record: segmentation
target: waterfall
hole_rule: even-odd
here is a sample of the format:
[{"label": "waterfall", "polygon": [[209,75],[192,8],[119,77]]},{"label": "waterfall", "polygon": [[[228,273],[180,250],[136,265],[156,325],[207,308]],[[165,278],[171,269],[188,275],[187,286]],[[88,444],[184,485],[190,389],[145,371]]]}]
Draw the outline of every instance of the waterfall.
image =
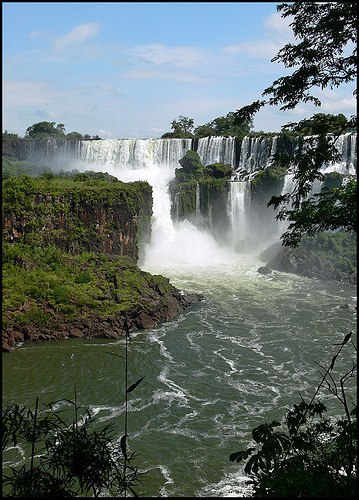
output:
[{"label": "waterfall", "polygon": [[[127,139],[120,140],[81,141],[78,151],[77,168],[99,171],[105,171],[123,181],[127,182],[139,180],[148,181],[153,190],[153,209],[151,243],[145,250],[146,265],[150,265],[156,262],[177,263],[183,262],[196,265],[204,264],[208,265],[215,264],[219,256],[223,257],[223,253],[211,234],[197,227],[187,220],[176,222],[176,199],[174,210],[174,222],[171,217],[171,202],[168,185],[169,181],[174,178],[174,169],[180,167],[179,161],[192,147],[192,139]],[[200,212],[200,188],[198,184],[196,191],[196,208]]]},{"label": "waterfall", "polygon": [[216,163],[221,163],[228,164],[234,167],[235,163],[235,137],[229,137],[227,138],[219,136],[220,137],[210,137],[200,138],[198,141],[197,152],[204,166]]},{"label": "waterfall", "polygon": [[122,139],[120,140],[109,139],[105,140],[91,141],[80,141],[80,148],[77,154],[79,160],[88,164],[109,165],[113,165],[121,169],[139,169],[146,168],[151,164],[160,166],[179,167],[178,161],[191,149],[192,139]]},{"label": "waterfall", "polygon": [[[196,238],[200,238],[208,249],[215,243],[203,240],[210,235],[199,234],[200,230],[204,226],[201,211],[201,191],[198,182],[196,188],[196,210],[193,220],[197,227],[186,221],[178,222],[178,207],[175,199],[172,211],[174,223],[171,218],[170,196],[168,190],[168,182],[174,178],[174,170],[180,167],[179,161],[190,150],[196,150],[204,166],[219,162],[231,165],[233,169],[233,175],[229,185],[227,212],[231,225],[228,237],[232,244],[257,234],[265,238],[268,231],[272,231],[277,221],[268,222],[272,215],[271,208],[259,212],[251,201],[251,181],[258,173],[272,164],[274,154],[279,150],[284,152],[290,146],[279,137],[246,137],[242,139],[237,166],[236,139],[233,137],[207,137],[196,140],[188,138],[180,139],[111,139],[88,141],[71,141],[50,139],[47,143],[44,153],[49,158],[64,162],[60,165],[85,170],[106,171],[123,181],[147,180],[152,186],[154,199],[152,237],[153,241],[168,240],[166,259],[177,258],[179,252],[184,259],[195,258],[194,250]],[[337,162],[323,166],[323,173],[337,171],[349,178],[356,175],[357,161],[357,133],[348,133],[340,136],[335,143],[341,159]],[[293,173],[289,173],[285,176],[282,194],[291,192],[294,186]],[[213,204],[210,203],[207,216],[210,228],[212,220]],[[212,252],[203,250],[198,259],[210,256]],[[31,154],[38,152],[34,143],[35,150]]]},{"label": "waterfall", "polygon": [[228,202],[228,214],[231,222],[232,232],[231,239],[233,245],[239,240],[245,240],[248,236],[248,230],[246,222],[246,213],[250,204],[250,181],[234,181],[230,183],[230,190]]},{"label": "waterfall", "polygon": [[[150,162],[159,165],[169,165],[175,168],[181,167],[178,162],[188,151],[193,149],[193,140],[189,138],[185,139],[171,139],[124,139],[118,140],[110,139],[94,141],[80,141],[80,149],[77,154],[80,160],[90,164],[113,164],[124,167],[131,165],[134,168],[143,168]],[[235,166],[235,137],[226,138],[222,137],[206,137],[198,140],[197,151],[204,166],[219,162]]]},{"label": "waterfall", "polygon": [[272,159],[273,154],[276,152],[277,138],[265,137],[249,137],[247,136],[242,139],[238,171],[243,170],[251,173],[268,166]]},{"label": "waterfall", "polygon": [[325,165],[324,169],[325,173],[336,171],[340,173],[345,176],[355,176],[357,168],[357,138],[356,134],[350,133],[345,133],[347,134],[340,135],[336,141],[335,145],[338,152],[341,158],[338,162],[329,165]]},{"label": "waterfall", "polygon": [[196,185],[196,212],[195,216],[196,226],[201,227],[203,226],[203,217],[201,211],[201,191],[199,182],[197,180]]}]

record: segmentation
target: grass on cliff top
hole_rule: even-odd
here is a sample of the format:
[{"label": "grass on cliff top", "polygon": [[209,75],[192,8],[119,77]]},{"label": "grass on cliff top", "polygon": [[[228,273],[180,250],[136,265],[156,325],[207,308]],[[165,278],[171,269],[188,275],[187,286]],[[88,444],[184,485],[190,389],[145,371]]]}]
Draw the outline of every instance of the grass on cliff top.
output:
[{"label": "grass on cliff top", "polygon": [[96,192],[104,191],[108,192],[112,191],[116,192],[121,191],[130,194],[137,192],[139,187],[153,192],[151,187],[146,181],[138,181],[127,183],[120,181],[114,177],[112,180],[107,179],[105,174],[92,177],[86,174],[78,174],[73,177],[68,177],[56,176],[51,173],[46,173],[41,177],[36,178],[26,175],[14,176],[7,179],[3,180],[2,187],[3,204],[10,206],[17,204],[22,204],[33,195],[40,192],[52,195],[56,195],[70,191],[76,191],[78,192],[85,191],[87,197],[90,191]]},{"label": "grass on cliff top", "polygon": [[[47,325],[51,328],[59,327],[61,322],[72,323],[78,320],[94,316],[104,319],[143,303],[144,297],[149,300],[153,294],[153,288],[159,288],[163,291],[171,290],[172,286],[166,278],[141,271],[130,258],[85,252],[76,256],[64,253],[59,249],[53,246],[38,248],[20,243],[15,244],[3,243],[3,329],[15,322],[21,324]],[[23,308],[24,303],[28,306]]]}]

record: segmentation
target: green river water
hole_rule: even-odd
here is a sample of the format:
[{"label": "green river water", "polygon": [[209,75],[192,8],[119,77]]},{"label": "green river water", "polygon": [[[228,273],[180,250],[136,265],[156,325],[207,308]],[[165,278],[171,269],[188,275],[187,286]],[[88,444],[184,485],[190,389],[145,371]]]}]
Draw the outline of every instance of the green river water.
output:
[{"label": "green river water", "polygon": [[[191,307],[173,320],[149,330],[132,333],[129,348],[129,382],[146,377],[129,398],[128,447],[139,454],[136,464],[145,472],[143,483],[135,489],[140,496],[229,496],[249,494],[241,466],[229,462],[229,454],[249,446],[252,428],[262,423],[283,417],[287,408],[300,401],[300,395],[310,398],[321,379],[316,361],[327,367],[336,349],[333,344],[341,341],[353,327],[356,313],[356,289],[336,283],[326,283],[278,272],[263,276],[256,272],[261,262],[255,257],[227,253],[204,263],[160,263],[157,257],[141,265],[146,270],[169,277],[173,284],[186,292],[197,292],[206,295],[205,301]],[[64,398],[73,399],[75,385],[79,402],[89,407],[100,423],[116,422],[119,439],[123,433],[124,419],[124,367],[118,357],[105,355],[109,352],[124,355],[125,340],[81,339],[68,339],[61,341],[22,346],[10,354],[3,354],[3,403],[26,403],[34,408],[36,395],[44,403]],[[322,394],[333,416],[341,412],[337,401],[324,390]],[[351,364],[352,352],[348,348],[336,365],[339,371]],[[350,308],[340,308],[347,303]]]}]

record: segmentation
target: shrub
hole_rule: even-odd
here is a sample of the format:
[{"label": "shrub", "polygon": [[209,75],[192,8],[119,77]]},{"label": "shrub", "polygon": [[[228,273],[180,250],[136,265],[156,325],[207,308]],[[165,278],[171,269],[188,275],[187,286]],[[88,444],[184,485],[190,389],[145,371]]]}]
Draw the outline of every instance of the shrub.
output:
[{"label": "shrub", "polygon": [[80,284],[87,283],[93,280],[92,276],[89,273],[82,271],[75,276],[74,281],[75,283]]}]

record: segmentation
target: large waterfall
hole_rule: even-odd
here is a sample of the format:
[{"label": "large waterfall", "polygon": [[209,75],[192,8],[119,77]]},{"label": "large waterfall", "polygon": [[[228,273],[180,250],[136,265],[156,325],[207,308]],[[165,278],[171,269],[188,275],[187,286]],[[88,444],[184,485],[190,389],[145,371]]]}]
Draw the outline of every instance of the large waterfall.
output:
[{"label": "large waterfall", "polygon": [[[48,141],[45,164],[52,165],[55,156],[59,161],[59,168],[106,171],[122,180],[148,180],[153,187],[154,208],[151,247],[145,250],[145,261],[138,264],[144,271],[165,276],[183,293],[201,293],[207,298],[174,318],[149,329],[131,332],[132,341],[128,348],[124,338],[71,338],[54,342],[24,343],[21,348],[3,356],[3,404],[22,405],[33,409],[37,396],[41,405],[54,401],[64,417],[72,418],[70,402],[75,385],[79,403],[88,409],[98,428],[109,425],[114,429],[112,442],[120,448],[125,417],[128,413],[127,447],[138,456],[134,463],[144,475],[141,483],[134,486],[137,496],[160,498],[235,497],[247,498],[253,495],[243,464],[229,462],[229,454],[252,445],[252,429],[274,419],[283,422],[287,409],[303,400],[309,402],[315,393],[328,409],[327,418],[336,422],[343,418],[343,407],[337,396],[322,383],[321,366],[331,366],[330,376],[335,383],[356,363],[355,336],[357,306],[355,289],[335,280],[321,281],[290,273],[259,274],[257,270],[262,264],[257,246],[252,253],[240,254],[218,246],[211,234],[194,225],[201,216],[200,183],[195,184],[194,220],[175,223],[172,219],[168,184],[187,149],[197,150],[204,164],[220,161],[231,163],[234,175],[228,187],[228,218],[232,224],[230,239],[232,243],[272,229],[268,218],[257,204],[251,188],[257,172],[270,165],[274,154],[281,145],[280,137],[243,139],[241,152],[236,141],[230,138],[205,138],[198,141],[185,139],[107,140],[72,142]],[[340,137],[341,162],[323,167],[351,175],[356,172],[356,133]],[[29,467],[23,448],[10,446],[3,454],[4,474],[10,474],[8,467]],[[127,402],[124,366],[116,356],[124,358],[128,354],[128,380],[145,379]],[[356,377],[347,379],[346,393],[350,411],[356,400]],[[292,179],[289,174],[284,180],[282,190],[291,190]],[[338,343],[342,346],[340,359],[333,365]],[[351,330],[353,341],[344,346],[343,339]],[[273,209],[267,209],[268,214],[274,219]],[[249,217],[259,209],[256,218]]]},{"label": "large waterfall", "polygon": [[[251,181],[258,173],[272,164],[274,155],[278,151],[288,150],[288,145],[278,136],[271,137],[244,137],[240,145],[237,139],[232,137],[209,137],[197,139],[113,139],[76,142],[49,140],[46,149],[46,155],[61,164],[82,170],[106,171],[123,181],[146,180],[153,186],[154,197],[152,239],[161,241],[164,237],[167,241],[167,258],[195,259],[193,240],[198,237],[207,249],[204,256],[200,250],[197,259],[212,258],[218,245],[201,229],[203,219],[200,210],[200,189],[198,183],[196,191],[196,213],[191,223],[183,221],[175,227],[171,217],[171,203],[168,188],[169,181],[174,178],[174,170],[180,167],[179,161],[189,149],[197,152],[204,166],[220,162],[232,166],[233,172],[228,191],[227,212],[231,227],[227,241],[234,245],[236,241],[259,235],[265,240],[277,238],[284,225],[276,223],[274,211],[266,208],[262,214],[251,202]],[[347,177],[355,176],[357,165],[357,133],[348,133],[340,136],[335,143],[341,158],[338,162],[323,166],[323,173],[336,171]],[[283,182],[282,193],[289,192],[293,186],[293,173],[289,172]],[[289,145],[293,150],[296,146],[295,141]]]}]

